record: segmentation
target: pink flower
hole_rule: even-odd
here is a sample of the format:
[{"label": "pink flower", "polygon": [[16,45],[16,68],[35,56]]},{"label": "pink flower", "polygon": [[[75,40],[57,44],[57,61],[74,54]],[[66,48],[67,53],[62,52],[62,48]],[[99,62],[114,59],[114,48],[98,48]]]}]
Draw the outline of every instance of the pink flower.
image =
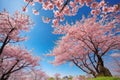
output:
[{"label": "pink flower", "polygon": [[58,19],[54,19],[52,22],[54,27],[55,27],[59,25],[59,23]]},{"label": "pink flower", "polygon": [[74,0],[75,2],[76,3],[77,3],[81,0]]},{"label": "pink flower", "polygon": [[118,5],[114,5],[113,8],[113,12],[115,12],[119,10],[120,8]]},{"label": "pink flower", "polygon": [[33,1],[29,3],[32,7],[33,6],[35,5]]},{"label": "pink flower", "polygon": [[29,0],[24,0],[24,2],[29,2]]},{"label": "pink flower", "polygon": [[89,6],[89,3],[93,1],[91,0],[85,0],[86,5]]},{"label": "pink flower", "polygon": [[99,6],[103,7],[105,5],[105,1],[103,0],[99,3]]},{"label": "pink flower", "polygon": [[54,6],[51,2],[48,6],[48,7],[51,11],[54,7]]},{"label": "pink flower", "polygon": [[64,21],[64,17],[63,17],[59,19],[61,20],[59,21]]},{"label": "pink flower", "polygon": [[79,7],[77,6],[75,6],[72,10],[72,15],[75,15],[77,12]]},{"label": "pink flower", "polygon": [[84,0],[88,3],[92,2],[92,0]]},{"label": "pink flower", "polygon": [[61,14],[58,10],[56,11],[54,11],[54,16],[57,17],[61,17],[62,16],[62,12]]},{"label": "pink flower", "polygon": [[104,13],[107,13],[109,11],[107,7],[103,7],[102,9]]},{"label": "pink flower", "polygon": [[91,13],[93,15],[97,15],[101,12],[100,11],[99,9],[95,10],[92,10]]},{"label": "pink flower", "polygon": [[38,10],[33,9],[33,11],[32,9],[33,14],[38,15],[39,15],[39,14]]},{"label": "pink flower", "polygon": [[42,3],[44,1],[42,0],[38,0],[39,3]]},{"label": "pink flower", "polygon": [[75,7],[76,4],[74,2],[70,1],[70,5],[72,8]]},{"label": "pink flower", "polygon": [[39,2],[39,0],[32,0],[35,2]]},{"label": "pink flower", "polygon": [[58,1],[54,4],[56,4],[57,8],[61,7],[62,3],[59,2],[61,1]]},{"label": "pink flower", "polygon": [[96,8],[98,5],[98,3],[97,2],[93,2],[91,5],[92,8]]},{"label": "pink flower", "polygon": [[27,8],[26,7],[22,7],[22,11],[25,12],[27,12]]},{"label": "pink flower", "polygon": [[42,6],[44,10],[47,10],[48,8],[49,2],[45,2],[45,4],[44,2]]},{"label": "pink flower", "polygon": [[64,14],[69,15],[70,14],[70,10],[69,6],[66,6],[63,11]]},{"label": "pink flower", "polygon": [[42,21],[45,23],[49,23],[50,22],[50,18],[47,17],[47,18],[42,17]]},{"label": "pink flower", "polygon": [[82,5],[84,4],[85,0],[80,0],[79,4]]}]

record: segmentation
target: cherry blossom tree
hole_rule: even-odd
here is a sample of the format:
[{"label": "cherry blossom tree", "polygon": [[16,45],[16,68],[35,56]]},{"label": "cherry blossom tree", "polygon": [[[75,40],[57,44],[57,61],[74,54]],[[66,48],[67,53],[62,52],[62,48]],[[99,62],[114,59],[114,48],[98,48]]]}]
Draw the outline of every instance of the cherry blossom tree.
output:
[{"label": "cherry blossom tree", "polygon": [[28,75],[31,76],[27,79],[32,80],[48,80],[49,76],[44,72],[40,69],[35,69],[29,72],[28,71]]},{"label": "cherry blossom tree", "polygon": [[0,47],[1,45],[0,52],[0,57],[2,53],[5,46],[8,44],[14,43],[26,40],[26,37],[21,35],[21,32],[24,32],[29,31],[29,30],[32,26],[33,24],[29,17],[29,16],[22,14],[20,14],[17,10],[13,15],[12,17],[5,9],[4,11],[0,13],[0,45],[1,43]]},{"label": "cherry blossom tree", "polygon": [[18,70],[20,71],[17,71],[12,74],[11,75],[8,80],[28,80],[28,76],[26,72],[22,70]]},{"label": "cherry blossom tree", "polygon": [[120,36],[118,35],[120,32],[120,15],[115,15],[117,16],[112,16],[108,18],[107,17],[103,17],[102,19],[95,17],[88,18],[84,18],[80,21],[77,21],[75,24],[71,25],[67,24],[64,26],[65,25],[61,25],[56,28],[55,29],[54,33],[57,34],[64,34],[64,35],[57,43],[57,45],[53,50],[50,55],[55,57],[55,60],[53,62],[53,64],[58,65],[65,63],[68,61],[72,62],[73,63],[78,67],[85,72],[89,74],[92,74],[94,77],[99,76],[112,76],[111,72],[104,66],[104,62],[103,57],[105,55],[110,51],[115,49],[119,49],[120,47]]},{"label": "cherry blossom tree", "polygon": [[[87,73],[90,74],[91,74],[95,77],[100,75],[107,76],[112,76],[111,72],[104,66],[103,56],[109,52],[110,51],[115,49],[119,49],[120,45],[120,40],[119,42],[120,37],[117,35],[120,30],[119,26],[120,22],[120,4],[111,5],[111,6],[104,0],[59,0],[23,0],[28,3],[27,4],[27,5],[23,7],[23,11],[27,11],[27,9],[28,5],[35,6],[35,3],[37,3],[41,4],[43,9],[46,10],[52,10],[54,15],[53,16],[52,18],[48,18],[42,17],[43,22],[47,23],[51,21],[52,20],[53,25],[55,34],[63,34],[64,36],[57,42],[57,46],[54,49],[50,55],[55,56],[55,61],[52,63],[57,64],[61,64],[67,62],[65,61],[70,61],[72,62],[82,70]],[[77,22],[73,25],[65,24],[65,26],[61,25],[60,26],[60,22],[64,21],[65,16],[75,16],[80,8],[84,7],[82,6],[88,6],[91,10],[90,16],[88,16],[88,19],[84,19],[79,22],[80,21],[75,21]],[[38,9],[32,11],[36,15],[40,14]]]},{"label": "cherry blossom tree", "polygon": [[22,41],[23,41],[27,38],[25,36],[21,36],[21,32],[26,31],[28,31],[33,24],[30,19],[29,16],[22,14],[20,14],[17,10],[13,16],[11,16],[5,9],[4,11],[0,13],[0,80],[8,80],[10,76],[14,73],[22,70],[27,69],[33,68],[38,65],[38,61],[39,59],[38,57],[34,57],[31,53],[33,52],[31,51],[29,51],[25,48],[19,45],[15,45],[15,43]]},{"label": "cherry blossom tree", "polygon": [[35,69],[34,70],[26,71],[20,70],[22,71],[18,71],[14,73],[10,76],[9,80],[48,80],[48,78],[49,78],[47,74],[41,70]]},{"label": "cherry blossom tree", "polygon": [[[120,6],[119,4],[116,4],[111,7],[108,7],[108,5],[106,1],[104,0],[99,0],[101,1],[95,0],[23,0],[27,3],[25,6],[24,5],[22,9],[23,11],[27,11],[28,4],[29,5],[30,5],[36,8],[35,4],[36,6],[36,2],[37,3],[41,5],[42,5],[42,9],[46,10],[50,10],[53,11],[53,16],[50,16],[53,18],[45,17],[47,18],[43,17],[41,18],[46,18],[42,21],[47,23],[51,21],[52,19],[52,22],[54,26],[54,27],[59,25],[59,23],[64,21],[65,16],[75,16],[77,14],[78,10],[84,6],[86,6],[90,8],[91,10],[91,14],[96,15],[100,14],[101,12],[104,13],[108,13],[118,11]],[[38,15],[39,15],[39,9],[33,9],[33,14]]]},{"label": "cherry blossom tree", "polygon": [[38,62],[39,58],[35,57],[33,57],[30,53],[32,52],[26,51],[28,50],[21,48],[23,47],[15,46],[8,45],[6,46],[5,47],[0,58],[1,62],[0,63],[0,80],[7,80],[10,76],[11,74],[22,69],[27,69],[28,68],[29,69],[38,65]]}]

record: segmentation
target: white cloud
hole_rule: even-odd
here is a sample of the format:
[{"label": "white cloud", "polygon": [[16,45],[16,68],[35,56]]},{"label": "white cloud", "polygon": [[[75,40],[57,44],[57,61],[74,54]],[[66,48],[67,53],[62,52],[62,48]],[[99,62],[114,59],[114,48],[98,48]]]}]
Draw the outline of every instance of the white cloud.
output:
[{"label": "white cloud", "polygon": [[116,57],[120,57],[120,53],[114,53],[109,56],[115,57],[118,58]]}]

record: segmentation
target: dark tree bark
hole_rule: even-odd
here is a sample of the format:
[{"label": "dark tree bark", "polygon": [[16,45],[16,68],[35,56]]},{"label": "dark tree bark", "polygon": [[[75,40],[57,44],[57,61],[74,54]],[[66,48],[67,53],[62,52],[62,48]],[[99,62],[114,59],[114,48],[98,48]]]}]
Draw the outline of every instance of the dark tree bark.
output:
[{"label": "dark tree bark", "polygon": [[112,76],[111,71],[110,73],[109,69],[104,66],[104,63],[101,56],[97,55],[98,60],[97,67],[99,71],[97,74],[97,76]]},{"label": "dark tree bark", "polygon": [[[83,71],[88,74],[90,74],[94,77],[105,76],[112,76],[111,71],[110,73],[109,69],[104,66],[104,62],[101,55],[95,54],[94,52],[93,57],[92,59],[92,55],[91,57],[89,53],[88,58],[87,60],[86,59],[82,61],[81,62],[79,56],[78,58],[72,57],[75,58],[71,60],[75,65]],[[90,66],[88,62],[87,64],[87,61],[88,60],[89,60],[91,65]]]}]

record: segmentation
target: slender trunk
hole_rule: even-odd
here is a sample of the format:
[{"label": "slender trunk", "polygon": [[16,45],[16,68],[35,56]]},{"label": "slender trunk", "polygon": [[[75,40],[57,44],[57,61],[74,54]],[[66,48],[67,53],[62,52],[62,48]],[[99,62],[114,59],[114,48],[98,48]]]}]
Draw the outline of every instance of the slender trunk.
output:
[{"label": "slender trunk", "polygon": [[5,75],[3,74],[0,78],[0,80],[5,80]]},{"label": "slender trunk", "polygon": [[112,76],[111,71],[110,73],[109,69],[107,69],[104,65],[104,63],[101,56],[97,55],[98,60],[97,67],[99,71],[97,75],[98,76]]},{"label": "slender trunk", "polygon": [[0,49],[0,55],[1,55],[5,46],[8,39],[8,36],[7,36],[4,41]]},{"label": "slender trunk", "polygon": [[10,73],[9,75],[5,76],[7,75],[2,75],[0,79],[1,80],[8,80],[9,76],[10,78]]},{"label": "slender trunk", "polygon": [[0,48],[0,56],[2,53],[4,48],[9,41],[9,39],[8,41],[10,33],[14,31],[15,29],[16,28],[12,28],[7,35],[1,47]]}]

